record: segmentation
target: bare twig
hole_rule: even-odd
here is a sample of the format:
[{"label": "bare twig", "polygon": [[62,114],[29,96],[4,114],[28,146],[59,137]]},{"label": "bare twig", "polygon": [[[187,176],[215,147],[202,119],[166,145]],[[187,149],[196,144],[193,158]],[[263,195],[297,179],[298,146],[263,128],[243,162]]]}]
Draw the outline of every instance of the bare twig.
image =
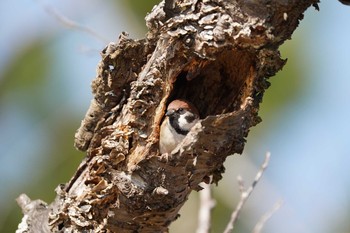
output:
[{"label": "bare twig", "polygon": [[265,156],[265,159],[260,169],[256,175],[254,180],[250,187],[246,190],[244,190],[242,177],[238,176],[239,187],[240,185],[241,196],[240,200],[236,207],[231,216],[231,218],[225,229],[224,233],[228,233],[232,232],[232,231],[240,213],[244,205],[254,189],[256,185],[259,181],[261,178],[263,173],[266,169],[268,165],[270,157],[270,153],[268,151]]},{"label": "bare twig", "polygon": [[69,28],[71,28],[85,32],[91,35],[99,40],[104,44],[108,44],[109,42],[110,41],[106,38],[102,36],[90,28],[86,26],[82,25],[75,21],[71,19],[70,19],[61,13],[56,9],[40,0],[37,0],[43,7],[48,14],[56,18],[57,21],[61,23],[65,26]]},{"label": "bare twig", "polygon": [[240,194],[241,193],[243,193],[245,189],[244,185],[244,181],[242,177],[239,175],[238,174],[237,179],[239,187]]},{"label": "bare twig", "polygon": [[211,186],[208,184],[204,184],[203,183],[204,189],[199,192],[200,198],[200,206],[198,220],[198,226],[196,232],[197,233],[206,233],[210,232],[211,226],[211,211],[215,205],[215,201],[212,197]]},{"label": "bare twig", "polygon": [[272,216],[277,210],[279,210],[283,203],[283,202],[284,201],[280,200],[276,202],[271,210],[265,213],[260,219],[255,226],[252,233],[261,233],[262,230],[265,224]]}]

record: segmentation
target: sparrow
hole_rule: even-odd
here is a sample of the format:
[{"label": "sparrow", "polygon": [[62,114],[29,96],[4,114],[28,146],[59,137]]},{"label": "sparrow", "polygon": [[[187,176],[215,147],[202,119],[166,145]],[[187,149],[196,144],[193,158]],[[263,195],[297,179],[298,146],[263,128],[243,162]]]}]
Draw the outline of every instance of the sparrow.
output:
[{"label": "sparrow", "polygon": [[195,106],[191,103],[185,100],[181,99],[176,99],[169,104],[166,111],[165,118],[162,123],[160,129],[160,133],[159,148],[161,154],[167,153],[171,153],[174,148],[184,139],[187,134],[191,129],[199,120],[199,115],[198,111]]}]

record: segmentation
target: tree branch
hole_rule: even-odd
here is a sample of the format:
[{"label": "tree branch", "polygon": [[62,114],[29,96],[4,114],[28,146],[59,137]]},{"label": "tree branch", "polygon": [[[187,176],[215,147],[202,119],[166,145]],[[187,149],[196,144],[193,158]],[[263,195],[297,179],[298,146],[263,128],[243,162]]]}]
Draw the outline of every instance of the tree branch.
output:
[{"label": "tree branch", "polygon": [[196,232],[197,233],[209,233],[211,228],[211,212],[212,210],[215,206],[215,201],[212,197],[212,193],[211,186],[208,184],[201,184],[204,185],[203,190],[199,193],[200,197],[200,206],[198,218],[198,226]]},{"label": "tree branch", "polygon": [[283,203],[281,200],[277,202],[276,202],[272,209],[263,215],[256,225],[255,226],[252,232],[255,233],[261,233],[264,226],[267,221],[272,217],[275,212],[279,210]]},{"label": "tree branch", "polygon": [[53,17],[59,22],[63,25],[69,28],[71,28],[82,31],[89,34],[100,41],[104,43],[108,43],[108,39],[99,34],[90,28],[86,26],[82,25],[75,21],[69,18],[61,13],[55,8],[47,4],[40,0],[36,0],[37,2],[41,4],[44,9],[49,15]]},{"label": "tree branch", "polygon": [[[167,232],[169,224],[178,217],[178,212],[192,190],[200,190],[199,184],[211,177],[214,184],[221,179],[224,168],[223,163],[228,155],[242,152],[250,128],[262,120],[257,115],[264,91],[270,86],[267,79],[281,69],[286,62],[280,58],[278,48],[295,30],[306,9],[318,0],[255,1],[239,0],[170,0],[158,4],[146,18],[148,33],[145,39],[133,40],[122,34],[117,43],[111,43],[101,52],[102,58],[97,68],[97,75],[92,84],[93,98],[89,109],[76,135],[75,146],[86,153],[86,157],[68,183],[57,188],[57,196],[54,202],[28,212],[22,207],[28,232]],[[199,109],[201,119],[170,155],[160,155],[158,146],[159,129],[167,103],[176,98],[188,99]],[[36,224],[38,215],[42,216],[40,224]]]},{"label": "tree branch", "polygon": [[265,154],[265,159],[260,169],[256,175],[254,180],[249,188],[245,190],[242,179],[239,175],[238,177],[239,187],[241,194],[240,200],[232,214],[230,220],[225,229],[224,233],[228,233],[232,232],[232,231],[240,213],[244,205],[249,197],[253,191],[257,183],[258,183],[267,167],[269,162],[270,157],[270,153],[269,152]]}]

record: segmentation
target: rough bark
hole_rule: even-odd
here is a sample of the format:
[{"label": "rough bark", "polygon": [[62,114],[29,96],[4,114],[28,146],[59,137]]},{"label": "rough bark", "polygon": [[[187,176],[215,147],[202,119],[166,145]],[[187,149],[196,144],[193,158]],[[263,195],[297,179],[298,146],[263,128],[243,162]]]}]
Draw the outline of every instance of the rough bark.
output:
[{"label": "rough bark", "polygon": [[[264,92],[269,86],[267,79],[281,69],[286,62],[280,58],[278,48],[285,40],[290,38],[308,7],[316,4],[317,0],[171,0],[160,2],[145,19],[149,30],[145,39],[133,40],[122,34],[117,43],[110,43],[101,53],[102,59],[98,65],[96,78],[92,84],[94,99],[76,135],[75,146],[86,153],[86,157],[68,183],[57,188],[57,196],[54,202],[47,204],[41,201],[32,201],[23,194],[17,199],[25,214],[18,232],[167,232],[169,224],[178,217],[178,212],[192,190],[201,190],[200,182],[219,182],[224,171],[224,162],[227,156],[242,152],[250,128],[260,122],[258,111]],[[182,142],[171,154],[160,155],[158,147],[159,128],[168,102],[177,98],[189,99],[198,108],[201,118]]]}]

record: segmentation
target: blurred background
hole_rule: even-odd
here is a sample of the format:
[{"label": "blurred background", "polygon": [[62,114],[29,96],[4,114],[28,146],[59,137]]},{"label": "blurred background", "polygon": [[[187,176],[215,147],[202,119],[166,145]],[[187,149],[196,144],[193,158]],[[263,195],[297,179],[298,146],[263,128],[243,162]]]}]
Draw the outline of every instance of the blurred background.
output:
[{"label": "blurred background", "polygon": [[[223,232],[231,213],[238,201],[239,193],[236,178],[241,173],[247,187],[251,183],[268,150],[272,155],[269,167],[244,208],[234,232],[250,232],[263,214],[270,210],[277,201],[283,200],[283,206],[266,224],[264,232],[275,233],[343,233],[350,232],[350,85],[350,26],[350,8],[334,0],[321,2],[319,13],[313,8],[308,9],[303,20],[291,39],[281,47],[282,58],[288,58],[287,64],[278,75],[270,79],[272,85],[266,92],[260,113],[263,122],[251,129],[243,155],[233,155],[228,158],[223,180],[213,190],[217,202],[213,214],[213,232]],[[55,195],[54,190],[58,184],[68,182],[84,155],[73,148],[74,134],[84,116],[92,97],[90,84],[95,75],[95,69],[100,59],[99,53],[109,41],[115,41],[122,31],[127,31],[132,38],[143,38],[146,31],[144,17],[158,1],[120,0],[106,0],[102,2],[95,0],[54,0],[50,1],[28,0],[17,1],[3,0],[0,4],[0,201],[0,232],[14,232],[23,215],[14,199],[24,192],[32,199],[41,199],[50,203]],[[171,232],[195,232],[197,223],[198,193],[194,192],[182,210],[180,219],[171,225]],[[74,22],[80,25],[70,27]]]}]

